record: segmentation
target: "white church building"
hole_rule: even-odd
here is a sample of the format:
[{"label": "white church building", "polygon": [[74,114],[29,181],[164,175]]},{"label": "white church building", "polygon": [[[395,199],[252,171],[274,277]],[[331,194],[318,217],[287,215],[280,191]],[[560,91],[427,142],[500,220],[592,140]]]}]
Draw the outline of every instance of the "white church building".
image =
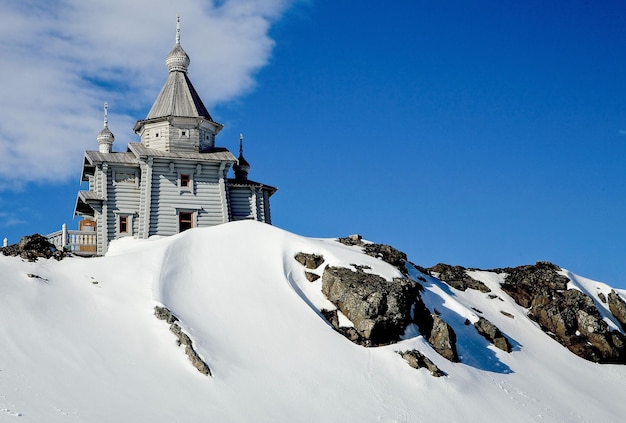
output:
[{"label": "white church building", "polygon": [[[84,218],[79,222],[80,232],[93,231],[92,243],[77,248],[77,252],[104,255],[110,241],[125,236],[144,238],[154,235],[172,235],[193,227],[206,227],[247,218],[271,224],[270,198],[276,191],[275,187],[247,179],[250,166],[243,156],[241,135],[238,159],[225,148],[216,146],[216,137],[224,126],[212,118],[188,77],[189,57],[180,45],[180,26],[177,21],[175,46],[165,60],[169,72],[166,82],[145,119],[137,121],[133,129],[141,141],[129,143],[127,152],[112,152],[114,137],[108,127],[107,107],[105,103],[104,127],[97,136],[98,151],[85,151],[81,180],[88,183],[90,189],[78,192],[74,214]],[[232,168],[234,177],[227,176]]]}]

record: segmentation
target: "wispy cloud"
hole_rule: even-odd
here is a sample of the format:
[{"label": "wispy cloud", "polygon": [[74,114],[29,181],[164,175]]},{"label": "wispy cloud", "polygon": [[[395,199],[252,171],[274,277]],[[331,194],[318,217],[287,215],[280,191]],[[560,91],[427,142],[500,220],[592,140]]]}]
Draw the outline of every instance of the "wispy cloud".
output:
[{"label": "wispy cloud", "polygon": [[26,223],[26,221],[19,217],[15,214],[14,213],[10,213],[0,212],[0,227],[9,227],[18,225]]},{"label": "wispy cloud", "polygon": [[270,27],[295,0],[230,0],[220,1],[182,0],[174,3],[167,0],[110,0],[96,4],[79,0],[21,0],[1,3],[0,8],[0,52],[3,64],[0,68],[3,91],[0,100],[0,188],[30,181],[61,181],[75,176],[84,150],[96,148],[95,137],[102,125],[102,103],[109,101],[110,126],[115,135],[118,150],[134,139],[131,129],[135,120],[143,118],[166,78],[165,57],[174,44],[176,14],[182,15],[181,43],[191,58],[190,76],[208,106],[235,98],[253,89],[255,73],[268,63],[274,43],[269,34]]},{"label": "wispy cloud", "polygon": [[620,129],[619,131],[619,135],[626,135],[626,130],[624,129]]}]

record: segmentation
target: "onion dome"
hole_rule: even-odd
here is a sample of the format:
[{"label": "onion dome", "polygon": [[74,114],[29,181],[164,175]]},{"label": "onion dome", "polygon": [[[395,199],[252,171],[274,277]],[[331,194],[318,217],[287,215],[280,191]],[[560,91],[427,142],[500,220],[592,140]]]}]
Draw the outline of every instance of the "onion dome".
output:
[{"label": "onion dome", "polygon": [[248,174],[250,170],[250,164],[246,160],[243,155],[243,149],[242,145],[243,141],[243,136],[244,135],[240,134],[240,141],[239,156],[236,164],[233,165],[233,169],[235,174],[235,180],[248,180]]},{"label": "onion dome", "polygon": [[175,47],[172,50],[167,56],[165,61],[167,66],[168,66],[169,72],[178,71],[186,73],[191,60],[180,44],[180,17],[177,16],[176,39]]},{"label": "onion dome", "polygon": [[108,104],[104,102],[104,126],[102,130],[98,133],[97,137],[97,141],[99,145],[99,151],[102,153],[111,153],[112,149],[112,145],[114,141],[114,137],[113,133],[109,130],[108,125]]}]

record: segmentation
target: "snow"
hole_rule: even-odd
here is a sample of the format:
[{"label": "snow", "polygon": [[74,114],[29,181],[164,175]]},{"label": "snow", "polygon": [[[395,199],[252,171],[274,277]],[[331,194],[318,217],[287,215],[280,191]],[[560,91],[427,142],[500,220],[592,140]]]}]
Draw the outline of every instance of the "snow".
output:
[{"label": "snow", "polygon": [[[0,421],[39,422],[109,422],[114,420],[140,422],[282,422],[321,421],[404,422],[471,421],[491,422],[566,421],[571,422],[620,421],[626,410],[622,395],[626,377],[626,366],[593,364],[577,357],[542,332],[499,287],[501,275],[475,271],[472,276],[485,282],[497,298],[472,290],[461,292],[411,268],[411,276],[425,278],[423,300],[432,309],[436,309],[457,333],[461,363],[451,363],[437,354],[412,326],[398,344],[374,348],[358,347],[334,331],[319,314],[320,308],[335,308],[321,293],[321,280],[311,283],[305,277],[303,267],[292,258],[299,251],[324,255],[326,265],[365,265],[388,280],[401,275],[396,268],[331,239],[305,238],[259,222],[241,221],[204,229],[194,229],[172,237],[143,240],[124,239],[113,242],[106,258],[23,261],[18,258],[0,256],[0,416]],[[193,368],[165,322],[154,318],[154,305],[165,305],[180,319],[179,324],[191,338],[198,353],[210,366],[214,377],[206,377]],[[513,353],[501,352],[479,336],[465,320],[476,321],[481,315],[495,323],[511,341]],[[411,369],[395,351],[418,348],[448,375],[435,379],[424,369]],[[573,285],[587,293],[610,292],[610,286],[568,273]],[[343,315],[342,324],[351,324]],[[322,268],[311,271],[321,275]]]}]

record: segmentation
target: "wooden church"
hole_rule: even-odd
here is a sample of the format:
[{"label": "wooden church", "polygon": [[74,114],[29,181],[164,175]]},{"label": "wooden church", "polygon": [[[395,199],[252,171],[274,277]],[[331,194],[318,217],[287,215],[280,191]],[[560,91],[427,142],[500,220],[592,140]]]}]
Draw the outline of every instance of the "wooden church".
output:
[{"label": "wooden church", "polygon": [[[154,235],[172,235],[194,227],[206,227],[247,218],[271,224],[270,197],[277,191],[274,187],[248,179],[250,166],[243,156],[241,135],[239,157],[235,158],[226,148],[216,146],[216,137],[224,126],[212,118],[188,77],[189,57],[180,44],[180,24],[178,19],[175,45],[165,60],[169,73],[166,82],[145,119],[137,121],[133,129],[140,138],[140,142],[129,143],[127,152],[112,152],[114,136],[108,127],[107,108],[105,103],[104,127],[97,136],[98,150],[85,152],[81,180],[89,183],[89,189],[78,193],[74,214],[84,218],[79,223],[81,232],[90,230],[95,232],[95,245],[81,248],[99,255],[106,253],[109,241],[126,236],[145,238]],[[227,177],[232,167],[235,177]]]}]

